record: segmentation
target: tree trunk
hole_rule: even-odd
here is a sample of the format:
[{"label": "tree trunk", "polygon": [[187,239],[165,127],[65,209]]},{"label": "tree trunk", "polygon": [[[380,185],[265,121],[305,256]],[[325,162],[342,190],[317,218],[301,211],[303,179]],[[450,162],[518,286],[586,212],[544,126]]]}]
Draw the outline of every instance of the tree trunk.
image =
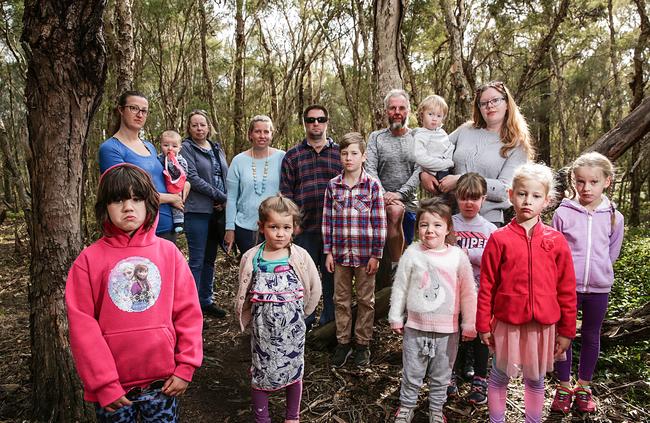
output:
[{"label": "tree trunk", "polygon": [[550,61],[547,55],[543,62],[544,68],[549,70],[549,77],[545,78],[538,88],[539,96],[539,103],[537,106],[537,155],[537,160],[541,161],[552,167],[551,158],[550,130],[551,128],[551,116],[552,112],[551,107],[552,101],[551,96],[552,92],[550,74]]},{"label": "tree trunk", "polygon": [[82,248],[81,227],[81,185],[86,153],[86,141],[91,119],[100,104],[106,77],[106,53],[103,35],[102,17],[106,4],[106,0],[93,0],[69,2],[46,0],[39,1],[27,0],[25,4],[23,42],[29,56],[26,86],[27,122],[32,159],[29,165],[31,179],[33,219],[29,295],[31,348],[32,354],[33,416],[36,421],[94,421],[94,411],[83,403],[81,386],[78,380],[70,353],[67,333],[68,329],[63,297],[67,270]]},{"label": "tree trunk", "polygon": [[116,0],[115,5],[115,19],[116,49],[115,53],[116,61],[116,84],[118,96],[125,91],[132,89],[134,76],[134,61],[135,53],[132,16],[132,10],[133,0]]},{"label": "tree trunk", "polygon": [[374,0],[374,40],[373,44],[374,86],[374,105],[373,112],[375,129],[385,126],[385,108],[382,100],[389,90],[397,88],[403,88],[403,81],[401,69],[401,28],[406,4],[406,0]]},{"label": "tree trunk", "polygon": [[453,117],[449,127],[456,128],[470,117],[470,105],[472,98],[463,70],[464,66],[462,56],[462,52],[463,34],[465,25],[464,21],[464,0],[457,0],[457,11],[456,12],[448,0],[440,0],[440,5],[444,15],[444,19],[448,34],[451,65],[450,71],[451,75],[451,83],[454,89],[455,97],[453,101],[454,109]]},{"label": "tree trunk", "polygon": [[[214,97],[214,85],[210,74],[209,67],[207,48],[208,27],[207,20],[207,15],[204,2],[199,2],[200,24],[200,33],[201,51],[202,69],[203,79],[205,84],[203,92],[209,104],[209,112],[212,122],[216,126],[215,130],[220,131],[220,126],[218,123],[216,112],[216,105]],[[230,157],[235,156],[230,152],[229,144],[222,139],[219,140],[223,142],[226,154]]]},{"label": "tree trunk", "polygon": [[243,15],[244,5],[244,0],[236,0],[236,11],[235,48],[234,71],[234,91],[233,110],[234,142],[233,155],[237,154],[245,148],[244,121],[244,71],[245,41],[245,24]]}]

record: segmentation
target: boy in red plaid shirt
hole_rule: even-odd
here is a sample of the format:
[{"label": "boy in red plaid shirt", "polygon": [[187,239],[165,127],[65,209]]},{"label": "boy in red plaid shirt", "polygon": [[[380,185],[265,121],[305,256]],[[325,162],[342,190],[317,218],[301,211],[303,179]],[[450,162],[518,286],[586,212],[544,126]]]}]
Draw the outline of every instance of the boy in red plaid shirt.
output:
[{"label": "boy in red plaid shirt", "polygon": [[354,132],[345,135],[339,143],[343,172],[329,181],[325,194],[322,227],[324,250],[327,270],[334,273],[334,296],[336,323],[336,333],[338,344],[331,364],[336,367],[343,366],[352,352],[351,336],[352,318],[351,306],[352,300],[352,281],[355,280],[358,307],[355,328],[355,365],[362,367],[368,365],[370,361],[369,344],[372,338],[374,318],[374,300],[375,276],[382,256],[386,235],[386,218],[381,183],[364,171],[363,164],[366,159],[366,143],[361,134]]}]

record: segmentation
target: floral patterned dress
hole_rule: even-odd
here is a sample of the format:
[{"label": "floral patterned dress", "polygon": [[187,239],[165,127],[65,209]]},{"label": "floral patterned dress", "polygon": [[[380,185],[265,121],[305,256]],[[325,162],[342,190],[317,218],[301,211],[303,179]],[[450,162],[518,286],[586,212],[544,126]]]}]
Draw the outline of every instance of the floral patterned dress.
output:
[{"label": "floral patterned dress", "polygon": [[252,333],[251,340],[252,358],[251,375],[253,388],[261,390],[272,391],[280,389],[301,380],[304,372],[304,350],[306,326],[304,322],[303,297],[304,288],[288,262],[288,257],[277,260],[266,260],[261,256],[265,246],[263,244],[253,259],[254,265],[254,277],[249,292],[252,305]]}]

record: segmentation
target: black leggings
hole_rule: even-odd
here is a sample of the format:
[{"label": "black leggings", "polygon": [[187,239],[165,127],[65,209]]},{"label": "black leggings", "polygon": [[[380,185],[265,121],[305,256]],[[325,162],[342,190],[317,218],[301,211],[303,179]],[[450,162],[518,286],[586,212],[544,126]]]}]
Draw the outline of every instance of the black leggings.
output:
[{"label": "black leggings", "polygon": [[474,340],[466,342],[461,342],[459,345],[459,350],[454,369],[456,374],[462,374],[465,361],[469,359],[470,353],[473,360],[474,375],[484,378],[487,378],[487,370],[489,355],[489,350],[487,346],[481,343],[479,335]]}]

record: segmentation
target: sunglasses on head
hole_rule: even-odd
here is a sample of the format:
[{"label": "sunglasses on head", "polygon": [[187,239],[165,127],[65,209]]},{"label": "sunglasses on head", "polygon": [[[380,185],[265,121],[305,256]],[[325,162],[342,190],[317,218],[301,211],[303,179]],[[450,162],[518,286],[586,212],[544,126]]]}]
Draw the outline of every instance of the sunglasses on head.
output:
[{"label": "sunglasses on head", "polygon": [[136,387],[132,388],[127,392],[125,396],[128,400],[132,402],[137,402],[142,400],[137,399],[146,394],[148,394],[158,390],[160,390],[164,387],[165,380],[162,379],[151,382],[151,384],[144,388],[140,387]]},{"label": "sunglasses on head", "polygon": [[320,117],[306,117],[304,118],[304,122],[307,123],[312,124],[316,122],[321,123],[325,123],[328,121],[328,117],[322,116]]}]

